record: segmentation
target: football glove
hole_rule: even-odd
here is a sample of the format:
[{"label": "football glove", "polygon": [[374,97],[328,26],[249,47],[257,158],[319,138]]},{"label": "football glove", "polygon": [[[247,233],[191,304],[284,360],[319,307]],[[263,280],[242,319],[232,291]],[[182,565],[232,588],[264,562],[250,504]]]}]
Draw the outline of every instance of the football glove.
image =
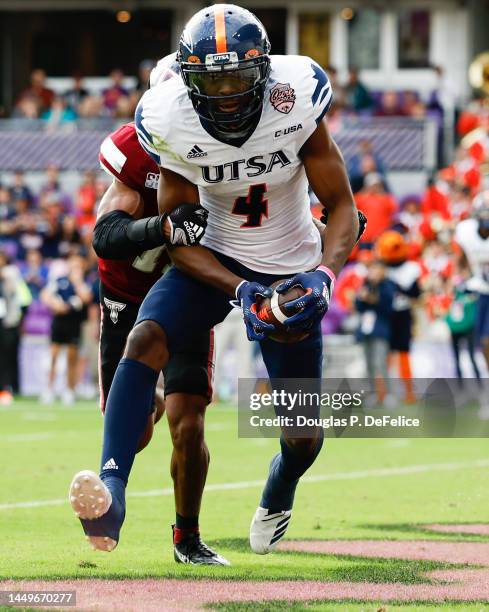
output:
[{"label": "football glove", "polygon": [[[358,210],[357,213],[358,213],[359,229],[356,241],[357,244],[364,233],[367,226],[367,218],[362,212]],[[323,216],[321,216],[320,221],[325,225],[327,225],[328,219],[328,212],[326,208],[322,209]]]},{"label": "football glove", "polygon": [[286,328],[308,330],[314,327],[323,317],[328,310],[336,278],[333,272],[328,268],[324,266],[319,266],[315,271],[306,273],[297,274],[292,278],[285,281],[275,288],[277,292],[283,294],[293,287],[301,287],[307,292],[304,296],[292,301],[287,304],[287,310],[292,314],[284,322]]},{"label": "football glove", "polygon": [[192,204],[183,204],[179,206],[168,215],[168,219],[170,226],[170,244],[174,246],[193,246],[198,244],[203,236],[207,225],[207,221],[208,211],[202,207]]},{"label": "football glove", "polygon": [[257,313],[257,298],[271,298],[274,290],[256,282],[242,281],[236,289],[236,300],[230,301],[231,305],[242,309],[248,340],[252,341],[254,340],[259,341],[264,339],[275,330],[275,326],[265,322],[258,318]]}]

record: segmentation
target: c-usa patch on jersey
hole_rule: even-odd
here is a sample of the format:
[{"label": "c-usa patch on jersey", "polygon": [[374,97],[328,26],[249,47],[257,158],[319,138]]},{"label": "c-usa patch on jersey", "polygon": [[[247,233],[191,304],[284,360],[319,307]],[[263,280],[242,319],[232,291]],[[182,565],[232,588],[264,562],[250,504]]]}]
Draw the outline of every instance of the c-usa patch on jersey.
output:
[{"label": "c-usa patch on jersey", "polygon": [[288,114],[292,109],[296,101],[295,90],[290,85],[290,83],[278,83],[270,90],[270,101],[273,107],[278,111],[284,114]]}]

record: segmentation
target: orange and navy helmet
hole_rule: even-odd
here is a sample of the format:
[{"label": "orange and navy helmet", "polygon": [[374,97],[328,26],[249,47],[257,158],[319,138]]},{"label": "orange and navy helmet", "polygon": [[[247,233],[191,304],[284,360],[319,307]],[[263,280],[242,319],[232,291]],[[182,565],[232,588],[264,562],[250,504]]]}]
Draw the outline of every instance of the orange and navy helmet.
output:
[{"label": "orange and navy helmet", "polygon": [[262,109],[265,88],[270,72],[270,44],[265,28],[255,16],[247,10],[231,4],[216,4],[200,11],[193,16],[185,27],[180,40],[177,60],[180,65],[182,77],[186,85],[194,108],[202,120],[210,123],[219,134],[240,133],[244,134],[255,126]]},{"label": "orange and navy helmet", "polygon": [[386,263],[396,264],[402,262],[407,259],[408,253],[408,247],[403,235],[396,231],[390,230],[383,233],[378,239],[376,243],[376,250],[378,257]]}]

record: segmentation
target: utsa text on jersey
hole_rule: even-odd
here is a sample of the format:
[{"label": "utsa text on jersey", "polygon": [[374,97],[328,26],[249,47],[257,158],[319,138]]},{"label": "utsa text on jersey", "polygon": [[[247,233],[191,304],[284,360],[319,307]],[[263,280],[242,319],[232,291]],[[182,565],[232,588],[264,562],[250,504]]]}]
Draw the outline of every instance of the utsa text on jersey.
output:
[{"label": "utsa text on jersey", "polygon": [[[258,176],[264,173],[270,173],[277,164],[282,168],[289,165],[291,162],[284,151],[280,150],[272,153],[267,156],[261,155],[254,156],[247,159],[236,160],[222,165],[212,166],[202,166],[202,175],[204,180],[208,183],[218,183],[225,180],[230,181],[240,180],[241,169],[241,165],[245,165],[244,170],[247,177],[250,178]],[[224,171],[229,168],[228,174]],[[270,158],[265,162],[266,157]]]}]

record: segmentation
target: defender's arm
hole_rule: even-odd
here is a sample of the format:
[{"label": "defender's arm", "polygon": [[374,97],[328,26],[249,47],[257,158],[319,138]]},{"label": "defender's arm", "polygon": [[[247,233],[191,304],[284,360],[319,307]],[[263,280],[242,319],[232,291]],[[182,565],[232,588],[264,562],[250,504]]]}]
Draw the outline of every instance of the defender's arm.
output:
[{"label": "defender's arm", "polygon": [[170,237],[170,224],[167,218],[160,216],[141,219],[144,208],[143,202],[140,194],[115,178],[102,198],[97,214],[97,221],[94,229],[93,246],[97,256],[106,259],[125,259],[132,256],[136,256],[145,250],[164,245]]}]

